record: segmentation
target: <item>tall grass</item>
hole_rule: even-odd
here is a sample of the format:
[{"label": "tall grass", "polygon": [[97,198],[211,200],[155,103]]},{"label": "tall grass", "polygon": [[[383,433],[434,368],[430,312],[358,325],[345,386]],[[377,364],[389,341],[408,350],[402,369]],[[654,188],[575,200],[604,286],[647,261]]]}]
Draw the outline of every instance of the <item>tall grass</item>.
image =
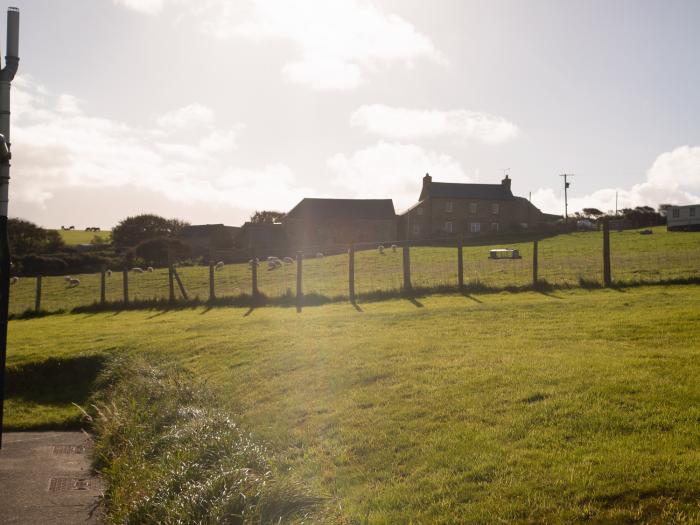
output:
[{"label": "tall grass", "polygon": [[287,472],[278,475],[268,449],[256,441],[226,414],[217,409],[215,399],[187,373],[173,367],[158,368],[145,362],[117,359],[109,364],[97,382],[97,390],[92,405],[92,418],[96,435],[95,468],[103,474],[109,486],[106,496],[109,522],[124,524],[276,524],[303,521],[320,500],[307,493],[303,485]]}]

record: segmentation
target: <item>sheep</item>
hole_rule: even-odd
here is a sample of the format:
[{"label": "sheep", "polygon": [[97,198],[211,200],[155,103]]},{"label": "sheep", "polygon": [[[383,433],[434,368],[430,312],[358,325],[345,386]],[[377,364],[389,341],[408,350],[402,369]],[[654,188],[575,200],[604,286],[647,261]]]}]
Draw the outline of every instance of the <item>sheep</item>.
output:
[{"label": "sheep", "polygon": [[68,275],[66,276],[64,276],[64,280],[67,282],[69,282],[70,281],[72,277]]},{"label": "sheep", "polygon": [[257,266],[259,263],[258,259],[256,258],[249,260],[248,264],[250,267]]},{"label": "sheep", "polygon": [[69,282],[68,280],[67,288],[71,288],[76,287],[80,285],[80,280],[77,278],[71,278]]},{"label": "sheep", "polygon": [[320,252],[317,252],[316,254],[316,258],[319,259],[324,258],[324,254]]},{"label": "sheep", "polygon": [[397,250],[397,246],[396,244],[392,244],[391,246],[392,252],[396,252]]},{"label": "sheep", "polygon": [[273,270],[281,266],[282,266],[282,262],[278,259],[274,260],[272,260],[268,261],[268,270]]},{"label": "sheep", "polygon": [[107,277],[111,277],[112,273],[112,270],[111,269],[107,269],[106,272]]},{"label": "sheep", "polygon": [[19,277],[15,276],[14,276],[10,278],[9,282],[11,285],[15,284],[19,281]]},{"label": "sheep", "polygon": [[293,258],[289,257],[285,257],[284,259],[284,263],[289,264],[293,264],[295,262]]},{"label": "sheep", "polygon": [[384,246],[379,244],[378,249],[379,254],[384,255]]},{"label": "sheep", "polygon": [[146,268],[147,272],[153,272],[154,270],[154,268],[150,266]]},{"label": "sheep", "polygon": [[225,265],[223,261],[220,261],[215,264],[215,270],[217,271],[223,269]]},{"label": "sheep", "polygon": [[144,270],[142,268],[138,267],[134,267],[133,269],[132,267],[132,272],[137,273],[144,273]]}]

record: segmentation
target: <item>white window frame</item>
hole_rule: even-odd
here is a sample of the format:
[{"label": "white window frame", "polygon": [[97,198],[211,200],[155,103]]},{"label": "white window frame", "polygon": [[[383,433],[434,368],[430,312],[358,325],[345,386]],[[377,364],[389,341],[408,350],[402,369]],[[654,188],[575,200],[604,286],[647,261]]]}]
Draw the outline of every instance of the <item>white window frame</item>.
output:
[{"label": "white window frame", "polygon": [[492,222],[491,225],[491,231],[494,232],[499,232],[500,226],[498,222]]},{"label": "white window frame", "polygon": [[452,213],[453,211],[453,202],[451,201],[446,201],[445,204],[445,211],[448,213]]},{"label": "white window frame", "polygon": [[696,215],[696,208],[694,207],[690,207],[689,210],[689,216],[691,217],[695,217]]},{"label": "white window frame", "polygon": [[678,208],[676,208],[672,210],[672,218],[679,218],[680,216],[680,209]]},{"label": "white window frame", "polygon": [[445,232],[449,233],[453,233],[453,223],[450,221],[446,221],[444,225],[444,228]]},{"label": "white window frame", "polygon": [[500,213],[500,207],[499,203],[492,203],[491,206],[491,210],[493,215],[499,215]]},{"label": "white window frame", "polygon": [[470,232],[473,233],[480,233],[480,228],[481,224],[478,222],[474,222],[470,223]]},{"label": "white window frame", "polygon": [[470,202],[469,205],[469,213],[472,214],[476,214],[478,209],[478,206],[476,202]]}]

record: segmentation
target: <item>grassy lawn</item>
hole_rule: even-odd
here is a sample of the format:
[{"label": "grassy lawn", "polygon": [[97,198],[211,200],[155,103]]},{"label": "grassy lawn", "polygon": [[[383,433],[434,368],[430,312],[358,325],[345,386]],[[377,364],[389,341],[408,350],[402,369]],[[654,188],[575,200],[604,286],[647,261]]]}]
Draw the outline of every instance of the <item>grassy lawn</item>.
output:
[{"label": "grassy lawn", "polygon": [[[666,232],[665,227],[657,227],[652,235],[641,235],[636,231],[612,232],[611,238],[612,279],[624,282],[700,277],[700,233]],[[580,280],[602,282],[602,232],[583,232],[555,236],[539,242],[539,277],[553,284],[579,285]],[[488,260],[488,249],[502,245],[464,247],[465,282],[477,282],[491,287],[524,286],[532,281],[532,242],[504,245],[519,248],[523,257],[518,260],[498,261]],[[356,290],[358,294],[396,290],[402,286],[402,253],[388,248],[383,255],[374,250],[357,252],[356,257]],[[457,284],[457,250],[453,248],[415,248],[411,249],[412,285],[423,287]],[[305,293],[316,293],[330,297],[347,296],[348,283],[348,255],[343,254],[304,261],[303,285]],[[99,274],[76,275],[82,281],[78,288],[67,288],[63,277],[45,277],[43,281],[42,308],[48,311],[65,310],[99,301]],[[251,292],[251,272],[248,264],[232,264],[215,273],[215,284],[218,297],[235,296]],[[156,269],[153,273],[129,274],[130,300],[168,297],[168,278],[166,269]],[[263,263],[258,270],[258,287],[261,292],[275,298],[295,289],[296,267],[292,264],[270,272]],[[180,267],[179,272],[190,296],[206,300],[209,292],[208,267]],[[11,312],[20,313],[34,306],[36,282],[34,278],[23,278],[11,288]],[[122,273],[115,273],[107,280],[106,293],[108,302],[123,299]]]},{"label": "grassy lawn", "polygon": [[105,242],[109,242],[111,238],[111,231],[108,230],[96,232],[80,230],[62,230],[56,230],[61,236],[66,245],[73,246],[80,244],[88,244],[97,236],[101,237]]},{"label": "grassy lawn", "polygon": [[[206,380],[221,405],[308,482],[315,492],[327,497],[336,523],[495,523],[499,522],[698,523],[700,495],[700,286],[642,286],[625,290],[571,290],[541,293],[434,296],[415,301],[395,300],[361,305],[361,312],[346,303],[307,308],[300,315],[290,308],[239,309],[231,308],[60,315],[11,322],[8,360],[11,378],[6,424],[13,429],[75,424],[78,412],[69,402],[84,403],[96,368],[104,355],[146,355],[165,362],[180,364]],[[32,377],[40,387],[28,388]]]}]

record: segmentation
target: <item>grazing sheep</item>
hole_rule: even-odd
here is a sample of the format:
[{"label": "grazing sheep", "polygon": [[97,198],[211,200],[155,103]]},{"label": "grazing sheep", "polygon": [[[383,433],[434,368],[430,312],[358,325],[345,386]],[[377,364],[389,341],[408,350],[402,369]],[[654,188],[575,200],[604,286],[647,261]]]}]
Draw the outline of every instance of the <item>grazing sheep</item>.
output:
[{"label": "grazing sheep", "polygon": [[146,270],[149,272],[153,272],[154,270],[154,268],[149,266]]},{"label": "grazing sheep", "polygon": [[316,254],[316,258],[320,259],[324,257],[324,254],[320,252],[317,252]]},{"label": "grazing sheep", "polygon": [[137,273],[144,273],[144,270],[142,268],[138,267],[134,267],[133,269],[132,267],[132,272]]},{"label": "grazing sheep", "polygon": [[254,259],[249,260],[248,264],[250,267],[257,266],[259,263],[258,259],[256,258]]},{"label": "grazing sheep", "polygon": [[272,260],[268,261],[268,270],[273,270],[277,268],[282,266],[282,262],[278,259],[274,259],[276,260]]},{"label": "grazing sheep", "polygon": [[397,245],[393,244],[391,246],[392,252],[396,252],[397,250]]},{"label": "grazing sheep", "polygon": [[289,257],[285,257],[284,259],[284,263],[289,264],[293,264],[295,262],[293,258]]},{"label": "grazing sheep", "polygon": [[225,265],[223,261],[220,261],[216,263],[215,268],[216,271],[223,269]]},{"label": "grazing sheep", "polygon": [[107,269],[106,271],[106,275],[109,277],[111,277],[112,273],[112,270],[111,269]]},{"label": "grazing sheep", "polygon": [[67,288],[71,288],[76,287],[80,285],[80,280],[76,278],[72,278],[68,281]]},{"label": "grazing sheep", "polygon": [[68,275],[69,276],[65,276],[64,279],[67,283],[68,282],[70,281],[72,277]]},{"label": "grazing sheep", "polygon": [[383,255],[384,255],[384,247],[383,245],[379,245],[378,248],[378,252]]},{"label": "grazing sheep", "polygon": [[19,281],[19,277],[15,276],[14,276],[10,278],[9,282],[11,285],[15,284]]}]

